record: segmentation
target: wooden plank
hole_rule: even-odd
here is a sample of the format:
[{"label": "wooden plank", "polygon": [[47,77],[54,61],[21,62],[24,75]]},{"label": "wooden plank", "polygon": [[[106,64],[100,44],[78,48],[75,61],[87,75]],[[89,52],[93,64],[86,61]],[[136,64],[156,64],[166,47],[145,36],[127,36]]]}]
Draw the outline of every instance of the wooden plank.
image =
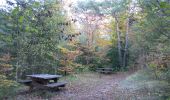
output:
[{"label": "wooden plank", "polygon": [[33,81],[31,80],[19,80],[18,83],[31,83]]},{"label": "wooden plank", "polygon": [[36,74],[32,75],[27,75],[27,77],[35,78],[46,79],[53,79],[62,77],[62,75],[56,75],[44,74]]},{"label": "wooden plank", "polygon": [[31,86],[32,82],[32,80],[20,80],[17,82],[25,85],[30,86]]},{"label": "wooden plank", "polygon": [[97,70],[113,70],[113,68],[97,68]]},{"label": "wooden plank", "polygon": [[113,72],[113,68],[97,68],[97,70],[96,71],[100,73],[104,73],[108,74]]},{"label": "wooden plank", "polygon": [[98,71],[101,73],[112,73],[112,71]]},{"label": "wooden plank", "polygon": [[66,87],[64,86],[68,83],[66,82],[56,82],[58,83],[54,83],[45,85],[45,86],[50,88],[61,87]]}]

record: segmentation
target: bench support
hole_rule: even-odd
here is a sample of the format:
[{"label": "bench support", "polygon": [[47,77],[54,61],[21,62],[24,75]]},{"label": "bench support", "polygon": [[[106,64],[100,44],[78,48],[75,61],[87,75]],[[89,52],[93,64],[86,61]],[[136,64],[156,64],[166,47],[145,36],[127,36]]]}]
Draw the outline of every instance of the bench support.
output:
[{"label": "bench support", "polygon": [[53,83],[45,85],[45,87],[52,88],[65,87],[65,84],[66,86],[67,82],[56,82],[58,83]]}]

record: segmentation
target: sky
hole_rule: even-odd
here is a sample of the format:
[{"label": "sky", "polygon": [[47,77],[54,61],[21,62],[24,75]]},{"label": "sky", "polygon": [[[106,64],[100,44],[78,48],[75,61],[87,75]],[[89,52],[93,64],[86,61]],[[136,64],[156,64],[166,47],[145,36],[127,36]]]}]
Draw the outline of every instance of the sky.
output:
[{"label": "sky", "polygon": [[0,5],[5,5],[5,3],[6,1],[4,0],[0,0]]},{"label": "sky", "polygon": [[[6,0],[0,0],[0,8],[3,8],[6,4]],[[11,1],[15,1],[13,0],[8,0]]]},{"label": "sky", "polygon": [[[0,0],[0,6],[1,6],[6,4],[6,0]],[[81,1],[88,1],[86,0],[67,0],[70,1],[74,2]],[[102,0],[94,0],[98,2],[104,1]],[[9,0],[12,1],[14,0]]]}]

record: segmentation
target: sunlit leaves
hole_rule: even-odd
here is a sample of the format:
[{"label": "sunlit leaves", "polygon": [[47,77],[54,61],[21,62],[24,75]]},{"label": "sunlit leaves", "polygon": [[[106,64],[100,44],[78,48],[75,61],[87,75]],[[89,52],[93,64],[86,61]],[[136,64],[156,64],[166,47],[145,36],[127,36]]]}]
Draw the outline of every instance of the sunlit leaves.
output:
[{"label": "sunlit leaves", "polygon": [[37,1],[33,2],[32,7],[38,8],[40,6],[40,2],[35,2]]},{"label": "sunlit leaves", "polygon": [[20,7],[15,7],[13,11],[12,10],[12,15],[16,16],[18,14],[19,8]]},{"label": "sunlit leaves", "polygon": [[19,22],[22,23],[24,19],[24,16],[20,16],[19,18]]},{"label": "sunlit leaves", "polygon": [[170,4],[166,2],[160,2],[160,7],[163,8],[170,8]]}]

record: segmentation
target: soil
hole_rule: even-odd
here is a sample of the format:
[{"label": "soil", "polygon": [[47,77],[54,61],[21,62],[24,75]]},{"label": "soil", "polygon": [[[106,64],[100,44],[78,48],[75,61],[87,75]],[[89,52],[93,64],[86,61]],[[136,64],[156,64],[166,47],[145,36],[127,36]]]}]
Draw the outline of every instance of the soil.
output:
[{"label": "soil", "polygon": [[65,88],[61,89],[57,91],[53,91],[51,92],[38,94],[38,92],[36,93],[28,93],[25,95],[19,95],[15,98],[18,100],[59,100],[139,100],[136,93],[129,90],[125,88],[122,88],[120,82],[122,82],[126,77],[130,75],[130,73],[126,72],[120,72],[116,73],[107,75],[104,74],[92,73],[76,74],[71,77],[67,77],[63,78],[63,80],[68,82],[68,83]]}]

